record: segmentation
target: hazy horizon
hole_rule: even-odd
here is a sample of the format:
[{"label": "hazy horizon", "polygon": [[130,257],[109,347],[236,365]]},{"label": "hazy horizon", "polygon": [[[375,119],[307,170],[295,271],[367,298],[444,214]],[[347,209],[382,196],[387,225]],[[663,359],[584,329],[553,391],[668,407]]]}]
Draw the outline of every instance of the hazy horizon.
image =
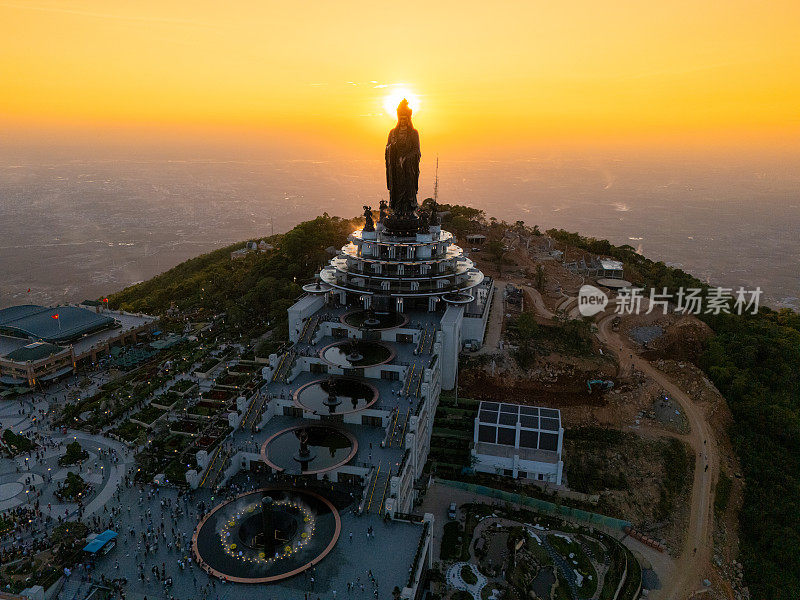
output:
[{"label": "hazy horizon", "polygon": [[422,144],[422,198],[432,193],[435,157],[441,158],[441,201],[473,205],[499,218],[570,229],[639,247],[648,256],[682,266],[704,279],[727,285],[761,285],[773,303],[797,306],[800,167],[800,35],[800,3],[784,0],[766,6],[746,0],[707,4],[683,0],[667,3],[616,2],[504,3],[407,0],[400,5],[351,0],[302,4],[273,1],[143,0],[132,4],[97,0],[0,0],[0,130],[0,265],[0,305],[26,300],[49,302],[107,294],[212,248],[268,233],[270,214],[280,232],[323,211],[350,217],[385,194],[382,158],[387,132],[395,123],[398,100],[409,99]]},{"label": "hazy horizon", "polygon": [[[11,160],[0,155],[0,217],[3,223],[0,259],[5,277],[0,286],[0,307],[25,302],[51,303],[95,298],[156,275],[193,256],[236,242],[269,235],[273,224],[276,234],[324,212],[345,217],[358,215],[363,204],[377,205],[386,192],[380,147],[374,160],[247,160],[179,159],[167,160],[119,159],[55,161]],[[684,269],[716,285],[761,287],[769,304],[800,309],[800,249],[795,236],[800,227],[800,172],[792,162],[734,160],[711,167],[690,159],[571,157],[564,154],[506,161],[440,159],[440,201],[479,207],[488,215],[511,222],[520,219],[545,229],[556,227],[632,245],[648,257]],[[419,200],[433,194],[435,156],[424,153],[424,135]]]}]

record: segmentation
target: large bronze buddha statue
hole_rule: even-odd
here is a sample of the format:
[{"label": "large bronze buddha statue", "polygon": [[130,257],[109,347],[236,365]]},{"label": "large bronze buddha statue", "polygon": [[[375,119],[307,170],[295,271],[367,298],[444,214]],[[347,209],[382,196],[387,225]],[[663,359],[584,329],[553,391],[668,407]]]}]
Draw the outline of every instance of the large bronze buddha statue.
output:
[{"label": "large bronze buddha statue", "polygon": [[419,134],[410,121],[412,112],[407,100],[403,99],[397,109],[398,122],[396,127],[390,131],[385,151],[387,186],[390,194],[389,207],[395,217],[406,218],[413,217],[417,207],[417,198],[420,160],[421,156]]}]

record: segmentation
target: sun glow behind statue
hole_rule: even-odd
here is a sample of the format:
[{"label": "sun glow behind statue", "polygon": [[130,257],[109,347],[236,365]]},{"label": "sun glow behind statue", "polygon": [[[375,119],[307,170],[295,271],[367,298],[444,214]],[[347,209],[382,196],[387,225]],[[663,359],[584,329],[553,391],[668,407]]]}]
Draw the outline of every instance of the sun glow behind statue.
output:
[{"label": "sun glow behind statue", "polygon": [[384,97],[383,104],[384,113],[392,120],[396,122],[397,116],[397,108],[401,101],[405,98],[413,112],[415,116],[420,109],[420,104],[419,96],[405,87],[395,87]]}]

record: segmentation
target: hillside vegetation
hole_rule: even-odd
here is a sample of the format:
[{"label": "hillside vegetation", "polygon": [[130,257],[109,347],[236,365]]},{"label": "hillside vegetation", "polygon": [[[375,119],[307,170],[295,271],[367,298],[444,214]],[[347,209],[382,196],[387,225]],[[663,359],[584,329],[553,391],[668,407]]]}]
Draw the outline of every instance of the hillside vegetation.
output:
[{"label": "hillside vegetation", "polygon": [[[787,309],[778,312],[762,307],[757,315],[698,315],[715,331],[698,363],[725,397],[733,416],[733,424],[729,433],[744,471],[746,482],[743,507],[739,517],[741,552],[740,561],[745,567],[745,577],[754,598],[777,599],[796,599],[800,597],[800,374],[800,315]],[[667,287],[672,293],[680,286],[707,289],[707,285],[685,272],[645,258],[629,246],[615,247],[607,241],[588,238],[561,230],[548,231],[555,239],[594,253],[615,257],[625,263],[626,272],[636,284],[649,288]]]},{"label": "hillside vegetation", "polygon": [[244,241],[189,260],[147,281],[129,287],[109,297],[109,302],[112,308],[158,315],[164,315],[171,306],[184,313],[206,314],[211,315],[225,312],[228,327],[242,331],[248,331],[267,322],[283,321],[286,316],[286,310],[301,292],[301,285],[309,280],[330,257],[326,250],[329,246],[340,247],[354,228],[356,222],[324,215],[300,224],[287,233],[267,239],[276,248],[268,253],[253,252],[232,261],[230,251],[243,247]]}]

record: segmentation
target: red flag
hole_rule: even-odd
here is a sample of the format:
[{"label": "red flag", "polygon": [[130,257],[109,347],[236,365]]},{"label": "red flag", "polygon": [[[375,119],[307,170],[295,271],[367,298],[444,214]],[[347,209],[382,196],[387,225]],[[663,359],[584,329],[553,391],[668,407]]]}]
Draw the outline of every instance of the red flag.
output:
[{"label": "red flag", "polygon": [[50,316],[52,317],[50,318],[57,319],[55,320],[59,319],[59,315],[57,313]]},{"label": "red flag", "polygon": [[31,292],[31,288],[28,288],[27,292],[30,293]]}]

